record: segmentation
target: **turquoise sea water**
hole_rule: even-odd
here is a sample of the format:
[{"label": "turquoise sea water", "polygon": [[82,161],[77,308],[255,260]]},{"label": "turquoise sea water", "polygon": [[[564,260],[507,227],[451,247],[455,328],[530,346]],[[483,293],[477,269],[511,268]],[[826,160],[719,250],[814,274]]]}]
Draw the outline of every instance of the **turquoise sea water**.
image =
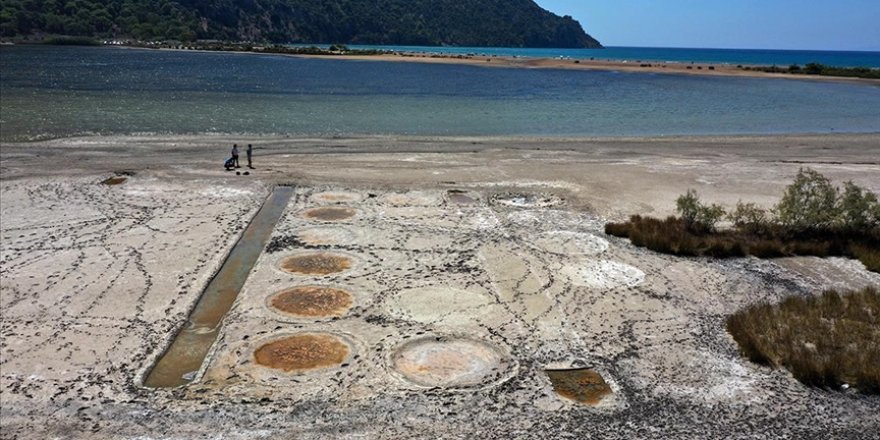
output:
[{"label": "turquoise sea water", "polygon": [[794,64],[804,65],[810,63],[818,63],[832,66],[849,67],[867,67],[880,68],[880,52],[856,51],[829,51],[730,49],[647,48],[641,47],[609,47],[602,49],[539,49],[505,48],[441,47],[407,46],[351,46],[355,48],[372,48],[405,52],[414,52],[452,54],[472,54],[548,58],[588,59],[637,62],[644,61],[687,63],[691,62],[736,65],[769,65],[788,66]]},{"label": "turquoise sea water", "polygon": [[473,66],[299,58],[264,55],[159,51],[93,47],[16,46],[0,48],[0,140],[21,140],[95,133],[110,134],[150,133],[171,134],[227,133],[246,134],[336,135],[356,134],[603,136],[646,135],[880,132],[880,87],[814,81],[540,69],[507,69]]}]

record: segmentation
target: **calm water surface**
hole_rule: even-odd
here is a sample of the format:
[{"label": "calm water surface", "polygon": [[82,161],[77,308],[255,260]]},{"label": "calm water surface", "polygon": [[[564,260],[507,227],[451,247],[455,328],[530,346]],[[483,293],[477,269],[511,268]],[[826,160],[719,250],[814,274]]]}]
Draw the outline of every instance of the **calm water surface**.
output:
[{"label": "calm water surface", "polygon": [[508,69],[467,66],[314,59],[275,56],[172,52],[107,48],[19,46],[0,49],[0,92],[0,139],[19,140],[93,133],[112,134],[149,133],[172,134],[226,133],[313,135],[375,134],[448,135],[640,135],[850,132],[880,132],[880,87],[794,80],[682,76],[663,74],[530,69]]}]

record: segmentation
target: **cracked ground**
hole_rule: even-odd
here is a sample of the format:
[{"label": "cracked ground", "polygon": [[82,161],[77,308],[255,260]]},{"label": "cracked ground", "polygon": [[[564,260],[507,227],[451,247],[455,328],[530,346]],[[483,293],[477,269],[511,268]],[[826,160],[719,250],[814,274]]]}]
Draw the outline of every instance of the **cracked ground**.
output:
[{"label": "cracked ground", "polygon": [[[747,259],[712,260],[659,255],[602,233],[606,211],[590,209],[568,190],[524,177],[509,170],[504,186],[475,178],[460,184],[444,182],[393,188],[367,182],[322,184],[318,175],[302,179],[224,323],[218,339],[192,383],[176,389],[145,389],[142,380],[182,325],[201,292],[272,188],[268,182],[183,174],[173,177],[145,169],[112,186],[99,184],[107,175],[80,173],[58,177],[17,176],[0,181],[2,250],[0,381],[3,438],[622,438],[875,438],[880,426],[880,401],[876,397],[806,387],[787,374],[743,360],[724,326],[725,317],[748,304],[814,293],[827,287],[855,287],[880,283],[880,275],[869,273],[858,262],[841,258]],[[596,370],[612,390],[595,404],[583,404],[557,395],[545,369],[584,369]],[[294,288],[331,289],[346,300],[325,309],[310,303],[309,314],[278,310],[271,299]],[[271,346],[291,339],[312,349]],[[678,166],[654,161],[648,167]]]}]

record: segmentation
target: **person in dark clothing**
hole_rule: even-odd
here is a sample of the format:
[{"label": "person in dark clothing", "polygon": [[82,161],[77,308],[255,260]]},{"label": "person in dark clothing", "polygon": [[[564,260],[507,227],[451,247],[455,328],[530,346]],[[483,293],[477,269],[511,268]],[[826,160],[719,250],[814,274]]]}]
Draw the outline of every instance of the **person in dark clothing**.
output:
[{"label": "person in dark clothing", "polygon": [[239,150],[237,146],[237,144],[234,144],[231,152],[232,160],[233,158],[235,168],[240,168],[239,159]]},{"label": "person in dark clothing", "polygon": [[252,152],[253,148],[251,144],[248,144],[246,151],[247,160],[248,164],[248,168],[253,169],[252,162]]}]

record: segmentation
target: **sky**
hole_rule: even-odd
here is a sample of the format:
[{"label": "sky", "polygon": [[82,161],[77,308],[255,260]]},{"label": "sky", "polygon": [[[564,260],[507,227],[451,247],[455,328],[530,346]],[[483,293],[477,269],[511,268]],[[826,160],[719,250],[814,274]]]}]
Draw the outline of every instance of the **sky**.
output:
[{"label": "sky", "polygon": [[559,15],[570,15],[579,21],[587,32],[607,46],[770,49],[835,50],[867,50],[880,51],[880,0],[597,0],[535,0],[539,5]]}]

